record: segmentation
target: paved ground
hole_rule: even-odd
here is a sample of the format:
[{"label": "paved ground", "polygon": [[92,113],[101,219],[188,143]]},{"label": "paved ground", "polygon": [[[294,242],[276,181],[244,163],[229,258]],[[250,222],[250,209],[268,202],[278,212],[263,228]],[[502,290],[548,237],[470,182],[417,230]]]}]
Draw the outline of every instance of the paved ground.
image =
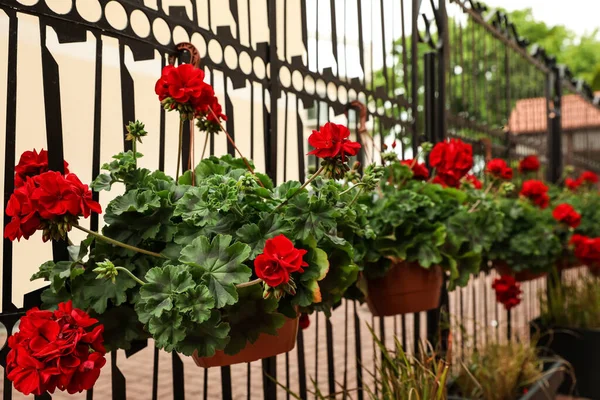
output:
[{"label": "paved ground", "polygon": [[[492,277],[473,280],[468,287],[451,294],[451,312],[453,324],[453,356],[458,357],[462,354],[467,354],[476,346],[483,346],[487,341],[506,340],[506,312],[496,305],[493,292],[490,287]],[[341,384],[346,376],[348,389],[356,387],[355,349],[355,329],[353,319],[354,303],[347,303],[336,309],[331,319],[333,330],[335,379]],[[327,391],[328,364],[326,342],[325,317],[311,318],[311,326],[303,332],[308,384],[312,389],[311,378],[322,391]],[[118,367],[125,377],[127,384],[127,398],[131,400],[142,400],[151,399],[153,360],[153,349],[149,347],[127,359],[122,351],[118,353]],[[221,371],[217,368],[206,370],[196,367],[191,359],[183,357],[186,399],[221,399]],[[263,399],[261,362],[256,362],[249,365],[236,365],[231,368],[233,399]],[[540,313],[536,294],[545,287],[544,279],[523,284],[523,303],[511,314],[513,336],[525,337],[528,333],[528,322]],[[366,371],[373,371],[374,349],[366,323],[375,324],[379,330],[379,319],[374,320],[366,306],[356,306],[359,320],[363,366]],[[298,361],[298,347],[287,355],[278,356],[278,381],[284,385],[288,381],[291,392],[298,392]],[[162,399],[173,399],[172,362],[171,355],[161,351],[159,359],[158,398]],[[109,363],[104,369],[94,391],[94,399],[109,399],[111,395],[111,372]],[[386,343],[391,347],[394,333],[402,340],[403,325],[400,317],[385,318]],[[406,346],[409,350],[413,348],[413,315],[407,315],[404,322]],[[85,399],[84,394],[73,396],[55,394],[54,399]],[[425,313],[421,313],[421,337],[425,337]],[[369,372],[365,372],[365,382],[372,382]],[[285,390],[279,389],[279,399],[285,398]],[[15,400],[25,397],[13,391]],[[457,329],[457,321],[462,321],[463,329]],[[207,379],[208,393],[204,393],[205,378]],[[286,376],[286,357],[288,362],[288,373]],[[250,395],[248,395],[248,382],[250,382]],[[576,276],[578,271],[569,274]]]}]

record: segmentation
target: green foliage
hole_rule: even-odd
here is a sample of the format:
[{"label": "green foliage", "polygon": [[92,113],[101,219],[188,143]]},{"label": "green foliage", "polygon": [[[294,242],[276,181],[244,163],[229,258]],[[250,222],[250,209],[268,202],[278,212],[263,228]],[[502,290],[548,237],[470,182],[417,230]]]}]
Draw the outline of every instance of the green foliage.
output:
[{"label": "green foliage", "polygon": [[556,225],[549,208],[543,210],[524,200],[511,198],[503,198],[498,200],[499,209],[504,215],[503,229],[497,241],[493,243],[488,255],[490,260],[504,260],[515,272],[527,270],[535,273],[548,272],[554,267],[562,249],[560,240],[554,229]]},{"label": "green foliage", "polygon": [[543,326],[549,327],[595,329],[600,328],[600,279],[593,276],[584,276],[573,282],[564,282],[559,285],[551,285],[548,292],[549,296],[545,293],[540,293],[540,299],[541,311],[540,316]]},{"label": "green foliage", "polygon": [[519,398],[527,387],[544,378],[542,359],[537,354],[538,350],[534,344],[513,341],[505,344],[490,343],[478,351],[473,352],[470,358],[463,362],[459,374],[455,379],[455,383],[462,397],[480,400],[510,400]]}]

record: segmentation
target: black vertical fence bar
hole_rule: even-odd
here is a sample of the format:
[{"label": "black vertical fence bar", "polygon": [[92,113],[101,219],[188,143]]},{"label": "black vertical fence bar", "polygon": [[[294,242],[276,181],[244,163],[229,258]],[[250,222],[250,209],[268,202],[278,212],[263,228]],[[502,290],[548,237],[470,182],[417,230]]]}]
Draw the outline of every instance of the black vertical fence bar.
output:
[{"label": "black vertical fence bar", "polygon": [[[16,163],[15,157],[16,147],[16,121],[17,67],[17,46],[18,20],[14,11],[6,10],[9,17],[8,56],[7,63],[13,68],[8,68],[7,79],[6,116],[5,147],[4,196],[4,210],[6,210],[6,206],[14,188],[14,167]],[[12,301],[12,287],[13,279],[12,268],[13,242],[4,237],[3,242],[2,289],[2,314],[6,314],[17,311]],[[4,400],[11,399],[11,390],[6,390],[11,386],[9,382],[6,378],[6,372],[5,370],[4,389]],[[9,335],[12,328],[12,324],[5,323],[4,318],[2,321],[5,325]],[[10,222],[11,218],[4,213],[4,226]]]},{"label": "black vertical fence bar", "polygon": [[221,376],[222,398],[224,400],[232,400],[232,389],[231,370],[231,366],[222,366],[221,369]]},{"label": "black vertical fence bar", "polygon": [[277,370],[276,357],[270,357],[262,360],[263,374],[263,380],[264,400],[276,400],[277,396],[277,383],[273,380],[277,378]]},{"label": "black vertical fence bar", "polygon": [[357,390],[357,400],[363,400],[364,393],[363,392],[363,382],[362,359],[361,336],[361,331],[360,329],[361,325],[359,317],[358,317],[356,301],[353,301],[354,329],[355,327],[355,366],[356,370]]},{"label": "black vertical fence bar", "polygon": [[[419,79],[418,75],[419,61],[418,42],[419,32],[417,23],[419,16],[420,0],[412,0],[411,25],[412,29],[411,34],[411,111],[411,120],[412,136],[411,134],[412,150],[413,156],[417,154],[418,150],[418,146],[420,141],[418,135],[418,109]],[[403,78],[408,79],[408,77]]]},{"label": "black vertical fence bar", "polygon": [[[95,81],[94,90],[94,106],[93,129],[93,145],[92,168],[92,177],[95,178],[99,175],[101,162],[101,115],[102,87],[102,51],[103,47],[102,37],[99,33],[95,35],[96,43],[96,50],[94,76]],[[99,227],[99,215],[93,212],[90,217],[90,230],[97,231]],[[98,201],[99,199],[99,192],[93,190],[92,195],[93,200]]]},{"label": "black vertical fence bar", "polygon": [[279,61],[277,51],[277,0],[268,0],[269,48],[269,54],[270,74],[271,78],[269,82],[270,102],[269,128],[266,133],[265,141],[266,161],[266,171],[273,181],[277,182],[277,177],[278,121],[278,101],[280,93],[279,78]]},{"label": "black vertical fence bar", "polygon": [[158,398],[158,385],[159,363],[159,351],[158,347],[154,347],[154,359],[153,366],[152,387],[152,400],[157,400]]},{"label": "black vertical fence bar", "polygon": [[173,396],[174,400],[183,400],[185,397],[184,372],[184,368],[183,363],[178,353],[172,353],[172,367],[173,389]]},{"label": "black vertical fence bar", "polygon": [[297,341],[297,348],[298,368],[298,372],[299,394],[300,398],[304,400],[307,399],[307,390],[306,371],[306,367],[304,345],[304,338],[303,331],[301,328],[298,332]]},{"label": "black vertical fence bar", "polygon": [[333,328],[330,319],[326,317],[326,336],[327,356],[328,376],[328,380],[329,392],[330,396],[334,396],[336,392],[335,383],[335,374],[334,351],[333,332]]}]

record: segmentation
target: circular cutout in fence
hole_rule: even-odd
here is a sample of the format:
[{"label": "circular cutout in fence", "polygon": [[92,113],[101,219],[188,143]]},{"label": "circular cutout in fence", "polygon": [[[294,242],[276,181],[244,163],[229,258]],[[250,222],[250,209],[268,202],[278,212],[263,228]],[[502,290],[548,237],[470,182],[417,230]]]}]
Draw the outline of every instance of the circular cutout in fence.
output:
[{"label": "circular cutout in fence", "polygon": [[367,101],[367,97],[365,93],[363,92],[359,92],[357,95],[357,100],[366,105]]},{"label": "circular cutout in fence", "polygon": [[387,100],[384,104],[385,109],[386,113],[385,113],[388,117],[392,117],[395,106],[396,105],[393,105],[391,101]]},{"label": "circular cutout in fence", "polygon": [[267,62],[266,67],[266,73],[267,79],[270,79],[271,77],[271,73],[270,62]]},{"label": "circular cutout in fence", "polygon": [[349,102],[357,99],[357,93],[354,88],[350,88],[348,91],[348,98]]},{"label": "circular cutout in fence", "polygon": [[313,77],[309,75],[307,75],[304,79],[304,88],[307,94],[311,95],[315,93],[315,82]]},{"label": "circular cutout in fence", "polygon": [[58,14],[66,14],[70,12],[72,8],[73,5],[72,0],[46,0],[46,5],[54,12]]},{"label": "circular cutout in fence", "polygon": [[198,51],[201,58],[202,58],[206,57],[207,51],[207,47],[206,42],[204,38],[201,34],[197,33],[193,33],[191,39],[191,43],[195,46]]},{"label": "circular cutout in fence", "polygon": [[188,43],[191,41],[187,32],[184,28],[180,26],[176,26],[173,31],[173,43],[177,44],[180,43]]},{"label": "circular cutout in fence", "polygon": [[3,349],[6,345],[8,337],[8,332],[5,325],[4,324],[0,322],[0,349]]},{"label": "circular cutout in fence", "polygon": [[39,0],[16,0],[20,3],[26,6],[32,6],[38,3]]},{"label": "circular cutout in fence", "polygon": [[208,54],[210,58],[214,63],[219,64],[223,61],[223,50],[220,43],[216,40],[210,40],[208,44]]},{"label": "circular cutout in fence", "polygon": [[171,41],[171,32],[169,27],[165,20],[158,18],[153,21],[152,26],[153,35],[160,44],[164,45],[168,45]]},{"label": "circular cutout in fence", "polygon": [[295,90],[298,91],[302,91],[303,87],[303,80],[301,72],[297,70],[292,73],[292,84]]},{"label": "circular cutout in fence", "polygon": [[340,85],[337,90],[338,101],[343,104],[349,103],[348,102],[348,93],[346,87],[342,85]]},{"label": "circular cutout in fence", "polygon": [[102,8],[98,0],[76,0],[75,6],[78,13],[82,18],[89,22],[95,22],[99,21],[102,16]]},{"label": "circular cutout in fence", "polygon": [[289,69],[284,66],[280,68],[279,74],[279,78],[281,83],[284,87],[289,88],[291,85],[291,75]]},{"label": "circular cutout in fence", "polygon": [[247,52],[244,51],[239,54],[239,67],[243,73],[248,75],[251,74],[252,70],[252,60],[250,56]]},{"label": "circular cutout in fence", "polygon": [[316,84],[316,92],[320,97],[325,98],[327,93],[327,87],[325,81],[322,79],[317,79]]},{"label": "circular cutout in fence", "polygon": [[134,10],[130,16],[130,24],[135,34],[142,38],[145,38],[149,36],[151,28],[150,27],[150,23],[148,17],[140,10]]},{"label": "circular cutout in fence", "polygon": [[327,85],[327,97],[332,101],[336,101],[337,99],[337,87],[334,82],[329,82]]},{"label": "circular cutout in fence", "polygon": [[118,2],[113,0],[108,3],[105,7],[105,16],[109,24],[115,29],[122,30],[126,28],[128,23],[127,14],[123,6]]},{"label": "circular cutout in fence", "polygon": [[228,45],[225,49],[224,53],[224,57],[225,63],[231,70],[235,70],[238,66],[238,57],[237,53],[233,47]]},{"label": "circular cutout in fence", "polygon": [[376,103],[372,95],[368,95],[368,100],[366,104],[368,109],[370,113],[375,113],[376,111]]},{"label": "circular cutout in fence", "polygon": [[254,73],[258,79],[264,79],[266,71],[265,70],[265,64],[263,60],[259,57],[255,57],[253,63],[253,67]]},{"label": "circular cutout in fence", "polygon": [[454,68],[454,74],[457,75],[461,75],[463,70],[461,66],[460,65],[456,65]]},{"label": "circular cutout in fence", "polygon": [[382,99],[376,99],[377,112],[381,115],[385,115],[384,103]]}]

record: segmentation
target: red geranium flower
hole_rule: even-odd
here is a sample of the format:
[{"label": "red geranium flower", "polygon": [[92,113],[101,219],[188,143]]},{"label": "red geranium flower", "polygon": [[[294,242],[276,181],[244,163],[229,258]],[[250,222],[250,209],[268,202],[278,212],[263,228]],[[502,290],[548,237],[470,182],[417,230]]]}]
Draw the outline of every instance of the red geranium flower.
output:
[{"label": "red geranium flower", "polygon": [[40,395],[46,392],[53,393],[57,388],[71,394],[90,389],[96,381],[105,362],[105,350],[102,337],[103,325],[96,325],[98,321],[92,318],[84,311],[74,308],[71,301],[58,304],[58,311],[44,311],[34,308],[28,311],[20,320],[19,331],[8,339],[9,352],[6,361],[7,378],[12,381],[15,388],[26,395],[33,394]]},{"label": "red geranium flower", "polygon": [[[15,188],[24,185],[27,177],[33,177],[49,170],[48,163],[48,155],[47,151],[42,149],[39,153],[34,149],[31,151],[27,151],[23,152],[18,163],[15,167]],[[68,167],[68,163],[64,160],[64,173],[66,174],[69,172]]]},{"label": "red geranium flower", "polygon": [[436,144],[430,154],[430,165],[436,169],[436,176],[440,176],[438,180],[448,186],[454,187],[458,187],[460,183],[460,179],[466,175],[472,167],[473,163],[472,150],[472,146],[463,142],[458,139],[451,139],[448,141],[440,142]]},{"label": "red geranium flower", "polygon": [[565,186],[569,189],[573,191],[577,190],[581,184],[582,183],[578,178],[577,180],[570,178],[566,178],[565,181]]},{"label": "red geranium flower", "polygon": [[41,222],[37,209],[31,200],[31,196],[36,189],[33,179],[27,177],[25,184],[15,190],[9,199],[7,204],[6,213],[8,216],[12,217],[11,222],[6,225],[4,233],[4,237],[13,241],[16,239],[20,241],[21,236],[27,239],[40,228]]},{"label": "red geranium flower", "polygon": [[296,249],[291,241],[283,235],[279,235],[266,241],[264,249],[262,254],[256,257],[254,263],[257,276],[265,282],[269,287],[275,287],[289,282],[291,273],[295,272],[304,273],[302,267],[309,266],[302,258],[308,251],[301,249]]},{"label": "red geranium flower", "polygon": [[599,180],[598,175],[593,172],[589,171],[585,171],[580,175],[579,180],[582,184],[583,183],[593,184],[598,183]]},{"label": "red geranium flower", "polygon": [[310,145],[315,148],[307,154],[318,156],[320,158],[334,158],[341,157],[341,161],[345,161],[346,155],[353,156],[357,154],[361,147],[359,143],[352,141],[348,139],[350,132],[348,128],[342,125],[328,122],[317,131],[314,129],[308,140]]},{"label": "red geranium flower", "polygon": [[512,179],[513,175],[513,171],[507,164],[505,160],[496,158],[498,159],[493,159],[488,162],[486,169],[486,173],[487,173],[497,178],[501,179],[508,180]]},{"label": "red geranium flower", "polygon": [[307,329],[310,325],[310,319],[307,313],[302,313],[299,319],[299,325],[302,330]]},{"label": "red geranium flower", "polygon": [[537,205],[541,208],[546,208],[549,204],[548,187],[542,182],[538,180],[529,180],[524,182],[520,193],[521,195],[530,199],[533,203]]},{"label": "red geranium flower", "polygon": [[189,64],[182,64],[176,67],[168,65],[163,68],[161,76],[155,86],[155,91],[161,101],[168,97],[170,97],[179,103],[187,103],[192,97],[199,97],[204,89],[204,71]]},{"label": "red geranium flower", "polygon": [[92,199],[92,193],[89,189],[88,185],[83,184],[75,174],[69,174],[64,178],[69,182],[74,193],[79,202],[79,209],[84,218],[88,218],[92,211],[93,212],[100,214],[102,211],[101,207],[99,203]]},{"label": "red geranium flower", "polygon": [[533,155],[529,155],[531,156],[527,156],[520,161],[519,166],[519,170],[521,173],[528,172],[534,172],[539,170],[540,166],[540,162],[537,156]]},{"label": "red geranium flower", "polygon": [[475,175],[471,174],[467,174],[465,177],[465,181],[476,189],[480,189],[482,188],[482,184],[481,182]]},{"label": "red geranium flower", "polygon": [[572,228],[576,228],[580,225],[581,219],[581,215],[569,204],[564,203],[555,207],[553,211],[553,215],[554,219],[561,223],[563,223]]},{"label": "red geranium flower", "polygon": [[37,187],[31,197],[37,206],[38,211],[42,218],[50,220],[55,217],[70,214],[76,216],[80,214],[80,200],[75,193],[71,184],[63,175],[55,171],[50,171],[39,175],[33,179]]},{"label": "red geranium flower", "polygon": [[569,243],[574,246],[574,253],[577,258],[584,264],[590,266],[594,266],[600,264],[600,238],[592,238],[577,234],[573,234],[571,238]]},{"label": "red geranium flower", "polygon": [[413,174],[413,179],[418,180],[425,180],[429,179],[429,172],[425,164],[416,162],[412,159],[402,160],[400,164],[408,166],[412,170]]},{"label": "red geranium flower", "polygon": [[507,311],[517,306],[521,301],[520,296],[522,292],[520,288],[520,284],[516,282],[515,278],[510,275],[504,275],[499,278],[496,278],[493,283],[492,286],[496,293],[496,301],[504,305]]}]

